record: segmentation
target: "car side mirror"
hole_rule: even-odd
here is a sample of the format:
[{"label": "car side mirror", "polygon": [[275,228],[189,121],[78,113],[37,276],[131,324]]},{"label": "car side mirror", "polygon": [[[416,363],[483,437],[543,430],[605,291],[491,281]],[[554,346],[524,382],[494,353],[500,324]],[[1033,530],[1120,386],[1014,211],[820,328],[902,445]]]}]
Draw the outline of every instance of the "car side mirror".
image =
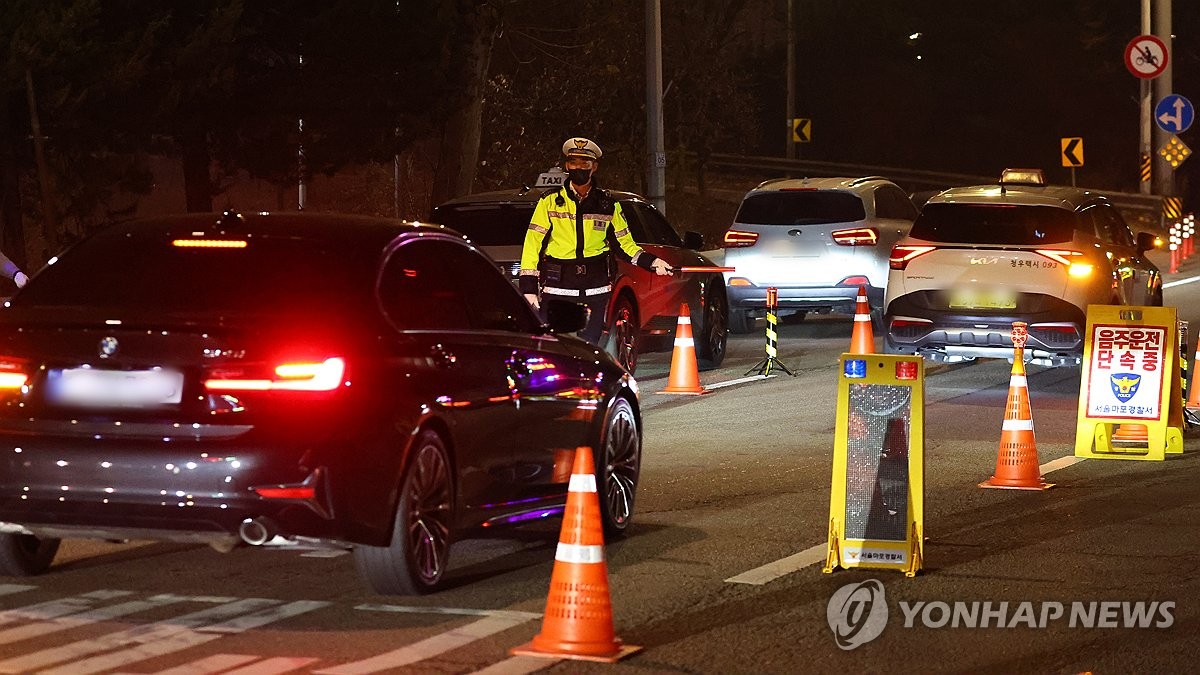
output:
[{"label": "car side mirror", "polygon": [[1136,241],[1138,254],[1157,248],[1159,240],[1158,236],[1150,232],[1138,232]]},{"label": "car side mirror", "polygon": [[700,250],[704,248],[704,239],[702,234],[698,232],[689,230],[684,233],[683,240],[683,244],[684,248],[692,250]]},{"label": "car side mirror", "polygon": [[581,330],[586,326],[588,317],[588,308],[584,305],[566,302],[551,302],[544,305],[548,325],[554,333],[573,333]]}]

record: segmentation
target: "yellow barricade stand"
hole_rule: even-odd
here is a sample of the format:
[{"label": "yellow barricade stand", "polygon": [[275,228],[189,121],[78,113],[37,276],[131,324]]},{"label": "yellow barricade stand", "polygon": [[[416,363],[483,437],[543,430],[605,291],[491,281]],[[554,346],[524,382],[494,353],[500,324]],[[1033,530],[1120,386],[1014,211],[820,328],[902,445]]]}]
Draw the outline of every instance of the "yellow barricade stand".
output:
[{"label": "yellow barricade stand", "polygon": [[1089,305],[1082,366],[1075,453],[1077,457],[1163,461],[1166,454],[1183,452],[1183,403],[1178,351],[1177,309],[1173,307],[1141,307]]},{"label": "yellow barricade stand", "polygon": [[822,571],[830,574],[836,567],[897,569],[912,577],[921,569],[923,560],[924,380],[922,357],[872,354],[842,354],[839,376],[827,559]]}]

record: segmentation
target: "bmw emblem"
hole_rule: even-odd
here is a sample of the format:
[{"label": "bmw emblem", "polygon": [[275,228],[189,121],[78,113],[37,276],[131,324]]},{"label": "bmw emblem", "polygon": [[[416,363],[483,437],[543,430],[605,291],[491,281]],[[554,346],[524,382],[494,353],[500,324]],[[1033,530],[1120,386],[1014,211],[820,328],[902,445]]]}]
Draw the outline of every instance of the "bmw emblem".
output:
[{"label": "bmw emblem", "polygon": [[99,354],[103,359],[113,355],[118,350],[118,342],[116,338],[110,336],[102,339],[99,344]]}]

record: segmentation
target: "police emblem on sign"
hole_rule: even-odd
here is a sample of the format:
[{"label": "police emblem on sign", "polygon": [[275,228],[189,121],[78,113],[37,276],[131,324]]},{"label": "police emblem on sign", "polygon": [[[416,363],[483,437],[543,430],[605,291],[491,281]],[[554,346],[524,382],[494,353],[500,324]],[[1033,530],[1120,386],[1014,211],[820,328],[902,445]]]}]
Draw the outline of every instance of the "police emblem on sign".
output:
[{"label": "police emblem on sign", "polygon": [[1127,402],[1136,394],[1142,377],[1129,372],[1110,375],[1110,383],[1113,394],[1117,399],[1123,403]]}]

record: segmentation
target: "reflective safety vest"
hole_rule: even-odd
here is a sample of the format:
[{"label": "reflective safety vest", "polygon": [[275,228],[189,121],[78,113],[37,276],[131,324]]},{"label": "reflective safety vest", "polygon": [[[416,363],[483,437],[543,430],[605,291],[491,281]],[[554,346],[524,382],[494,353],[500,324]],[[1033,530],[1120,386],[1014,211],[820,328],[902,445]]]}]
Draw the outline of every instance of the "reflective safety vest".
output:
[{"label": "reflective safety vest", "polygon": [[[594,183],[585,200],[578,201],[578,195],[568,185],[545,195],[537,202],[525,239],[520,263],[519,284],[522,293],[537,293],[540,279],[542,294],[579,297],[611,292],[611,269],[608,265],[608,254],[613,253],[649,271],[656,258],[639,247],[632,237],[620,205]],[[603,269],[603,274],[597,275],[597,269]]]}]

